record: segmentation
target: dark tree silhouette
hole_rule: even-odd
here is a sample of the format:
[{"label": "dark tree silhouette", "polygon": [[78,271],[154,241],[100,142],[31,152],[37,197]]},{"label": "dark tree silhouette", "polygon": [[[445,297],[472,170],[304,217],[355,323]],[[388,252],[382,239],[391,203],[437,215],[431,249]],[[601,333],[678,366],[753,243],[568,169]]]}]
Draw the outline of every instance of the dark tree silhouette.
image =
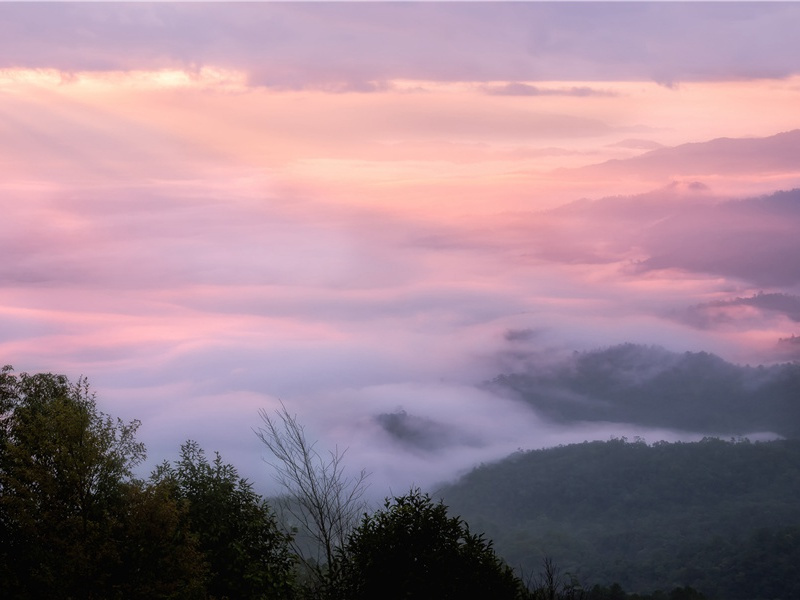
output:
[{"label": "dark tree silhouette", "polygon": [[448,516],[447,507],[414,489],[409,494],[386,501],[383,509],[365,517],[349,538],[340,557],[338,580],[334,581],[335,597],[352,599],[412,599],[491,598],[495,600],[523,598],[524,588],[510,568],[497,557],[490,542],[470,532],[467,524],[461,518]]},{"label": "dark tree silhouette", "polygon": [[85,378],[73,384],[64,375],[22,373],[15,376],[11,367],[4,367],[0,373],[0,532],[0,556],[4,591],[14,597],[95,597],[103,587],[117,559],[118,548],[112,543],[122,515],[128,486],[133,485],[131,471],[145,456],[145,447],[134,439],[139,422],[124,423],[98,411],[94,397]]},{"label": "dark tree silhouette", "polygon": [[165,462],[154,472],[152,480],[157,484],[169,488],[172,496],[185,503],[188,524],[209,567],[207,586],[208,593],[215,598],[259,599],[267,597],[286,598],[290,596],[293,570],[295,561],[290,549],[291,538],[280,531],[274,514],[265,501],[253,491],[251,483],[239,476],[235,467],[223,462],[219,454],[210,462],[197,442],[189,440],[181,446],[179,459],[172,464]]}]

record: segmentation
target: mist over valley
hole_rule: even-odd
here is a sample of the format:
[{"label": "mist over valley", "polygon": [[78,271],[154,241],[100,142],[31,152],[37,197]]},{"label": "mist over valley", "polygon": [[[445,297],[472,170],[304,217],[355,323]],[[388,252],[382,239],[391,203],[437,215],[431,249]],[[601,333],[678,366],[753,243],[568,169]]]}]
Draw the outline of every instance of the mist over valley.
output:
[{"label": "mist over valley", "polygon": [[[187,472],[226,479],[248,504],[284,493],[261,437],[264,416],[288,411],[321,456],[341,457],[342,477],[370,473],[363,497],[379,526],[407,514],[390,500],[443,517],[423,494],[444,491],[447,502],[497,539],[504,556],[533,570],[546,552],[595,582],[644,593],[679,589],[677,598],[783,599],[797,595],[783,568],[796,557],[797,438],[800,433],[800,41],[800,5],[793,3],[444,3],[69,3],[0,3],[0,352],[3,358],[3,431],[28,423],[31,440],[49,440],[37,397],[58,413],[71,397],[85,414],[109,414],[129,437],[129,465],[115,474],[132,503],[99,539],[133,539],[180,530],[178,483]],[[183,557],[173,581],[203,581],[203,558],[190,543],[166,555]],[[277,542],[279,573],[298,556]],[[329,543],[326,558],[306,565],[312,575],[335,554]],[[85,580],[64,595],[88,597]],[[205,595],[240,597],[239,592],[204,589]],[[253,509],[274,539],[270,516]],[[39,455],[20,446],[23,463]],[[751,514],[753,526],[732,527]]]}]

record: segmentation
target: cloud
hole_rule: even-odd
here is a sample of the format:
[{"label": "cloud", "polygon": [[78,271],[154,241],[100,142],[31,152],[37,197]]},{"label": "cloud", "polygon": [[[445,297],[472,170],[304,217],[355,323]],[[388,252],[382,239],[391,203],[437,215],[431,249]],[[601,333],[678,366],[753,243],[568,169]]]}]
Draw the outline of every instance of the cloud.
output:
[{"label": "cloud", "polygon": [[675,215],[649,228],[646,246],[650,255],[635,267],[642,270],[677,268],[741,278],[757,286],[790,286],[800,284],[800,265],[784,258],[800,253],[800,241],[795,234],[800,222],[800,189],[768,197],[728,203],[721,206],[692,211],[691,214]]},{"label": "cloud", "polygon": [[[200,182],[191,185],[120,188],[98,190],[69,188],[53,195],[17,191],[7,231],[22,227],[27,234],[3,239],[4,251],[15,259],[4,264],[3,316],[17,323],[13,337],[4,337],[3,350],[20,369],[89,374],[108,413],[144,420],[143,436],[157,462],[189,436],[241,465],[243,472],[269,486],[257,444],[246,441],[258,409],[284,399],[324,447],[351,446],[350,462],[375,470],[376,497],[399,481],[431,485],[479,462],[499,458],[517,448],[629,431],[624,426],[556,429],[524,407],[473,386],[529,359],[532,347],[554,356],[612,341],[672,341],[673,348],[737,347],[727,339],[714,341],[713,332],[685,331],[657,315],[664,308],[697,296],[667,280],[650,290],[630,290],[635,281],[612,261],[607,271],[572,260],[567,266],[530,245],[554,224],[545,214],[531,229],[503,218],[450,222],[403,217],[392,211],[330,205],[318,200],[264,197],[217,189]],[[402,424],[424,447],[398,443],[374,417],[403,408],[411,418]],[[653,215],[670,210],[668,199],[658,205],[653,195]],[[426,460],[423,455],[440,433],[441,446]],[[35,280],[9,276],[36,273]]]},{"label": "cloud", "polygon": [[[513,399],[475,386],[499,374],[594,348],[627,341],[662,344],[671,351],[709,350],[736,361],[773,361],[777,338],[791,338],[793,320],[751,305],[756,316],[705,329],[676,319],[674,310],[757,292],[751,287],[767,275],[795,296],[792,262],[776,255],[796,229],[792,201],[729,205],[725,183],[741,196],[753,186],[775,188],[796,177],[792,136],[697,145],[706,154],[673,147],[640,163],[619,161],[610,171],[552,169],[632,156],[650,139],[674,146],[707,135],[763,135],[796,125],[796,80],[677,87],[672,90],[607,77],[645,78],[659,66],[660,52],[646,59],[630,52],[659,18],[685,21],[697,9],[607,5],[608,13],[538,3],[319,5],[280,4],[0,5],[0,83],[0,161],[5,167],[0,225],[0,349],[18,369],[88,375],[106,412],[140,420],[153,463],[169,457],[188,436],[223,454],[263,487],[269,482],[254,435],[258,409],[285,401],[324,449],[350,445],[349,464],[375,471],[375,496],[414,482],[427,485],[520,448],[619,435],[680,436],[685,434],[616,423],[555,425]],[[794,9],[705,9],[706,41],[735,12],[743,30],[770,31],[771,18],[791,22]],[[499,82],[516,82],[539,95],[514,97],[484,93]],[[766,243],[761,263],[747,266],[745,240]],[[726,231],[739,246],[716,250],[702,239],[722,240]],[[402,443],[380,423],[381,414],[409,443]],[[636,185],[649,193],[629,194],[627,180],[637,176]],[[710,176],[683,176],[698,164]],[[584,90],[610,90],[612,95],[585,94]],[[656,32],[653,43],[674,44]]]},{"label": "cloud", "polygon": [[611,147],[615,147],[646,150],[655,150],[664,146],[656,141],[632,138],[627,138],[629,139],[622,140],[616,143],[608,145]]},{"label": "cloud", "polygon": [[583,167],[574,171],[574,176],[610,178],[635,175],[642,178],[680,178],[718,176],[736,177],[746,174],[779,174],[798,173],[798,168],[792,157],[800,148],[800,130],[794,130],[763,138],[721,138],[705,142],[688,143],[673,147],[655,149],[642,155],[622,160],[613,160],[600,164]]},{"label": "cloud", "polygon": [[6,4],[0,8],[0,67],[54,68],[66,71],[178,68],[194,69],[210,65],[247,71],[252,84],[303,90],[305,86],[373,90],[371,82],[405,79],[448,81],[554,81],[653,80],[670,84],[681,81],[782,77],[798,73],[798,43],[794,34],[800,15],[794,4],[594,4],[586,6],[535,3],[483,4],[324,4],[313,7],[302,3],[225,5],[205,4],[106,4],[84,5],[67,3],[58,5]]},{"label": "cloud", "polygon": [[593,96],[597,97],[610,96],[616,95],[612,92],[595,89],[587,86],[564,88],[544,88],[523,83],[514,82],[501,85],[488,85],[483,87],[484,92],[490,95],[505,96],[562,96],[585,97]]},{"label": "cloud", "polygon": [[727,297],[722,299],[668,311],[668,316],[698,329],[722,332],[736,332],[747,331],[772,338],[773,344],[771,351],[774,360],[796,360],[800,354],[800,347],[796,341],[797,324],[800,320],[800,299],[795,295],[783,293],[760,293],[745,297]]},{"label": "cloud", "polygon": [[[706,349],[759,354],[751,343],[717,330],[697,330],[660,315],[727,284],[699,277],[688,289],[672,274],[661,281],[645,272],[629,273],[620,268],[631,249],[631,223],[656,223],[676,211],[675,200],[685,193],[687,202],[699,192],[676,190],[569,207],[549,213],[450,222],[401,216],[392,211],[331,205],[319,200],[261,197],[197,184],[113,189],[113,203],[108,201],[109,190],[71,189],[53,196],[17,191],[6,233],[24,225],[26,235],[3,237],[4,252],[15,259],[3,265],[2,317],[17,324],[1,347],[20,369],[89,374],[108,413],[144,420],[143,435],[155,462],[173,454],[182,440],[191,436],[209,450],[218,449],[267,491],[273,490],[256,441],[247,441],[259,408],[273,406],[279,397],[296,412],[322,447],[349,446],[348,462],[374,470],[374,495],[381,498],[392,485],[432,485],[482,461],[497,459],[518,448],[627,434],[656,439],[671,434],[617,424],[574,427],[554,426],[524,406],[475,387],[476,383],[529,362],[532,350],[555,357],[614,341],[660,342],[674,349]],[[558,257],[549,246],[560,238],[564,255]],[[391,436],[392,416],[405,409]]]},{"label": "cloud", "polygon": [[741,280],[752,286],[782,287],[800,285],[800,273],[797,262],[784,258],[795,255],[800,249],[795,231],[800,224],[799,190],[780,192],[764,197],[726,201],[709,193],[708,187],[699,182],[689,182],[641,195],[616,197],[572,203],[546,213],[539,219],[532,219],[529,228],[519,222],[520,227],[532,234],[529,249],[533,255],[552,261],[577,264],[627,264],[626,268],[632,275],[674,269]]}]

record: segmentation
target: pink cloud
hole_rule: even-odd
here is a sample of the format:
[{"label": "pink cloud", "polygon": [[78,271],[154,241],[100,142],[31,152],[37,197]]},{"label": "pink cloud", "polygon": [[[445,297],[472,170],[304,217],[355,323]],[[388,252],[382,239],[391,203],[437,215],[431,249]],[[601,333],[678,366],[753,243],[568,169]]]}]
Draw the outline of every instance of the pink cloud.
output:
[{"label": "pink cloud", "polygon": [[[772,360],[776,338],[790,335],[782,318],[736,312],[727,326],[700,328],[675,320],[674,310],[751,292],[754,285],[797,286],[793,216],[719,207],[728,186],[745,190],[796,181],[794,136],[714,142],[701,155],[679,144],[726,135],[763,137],[796,127],[797,79],[708,83],[666,89],[645,81],[656,70],[675,78],[717,79],[731,69],[722,53],[706,58],[698,71],[661,37],[674,64],[642,63],[633,53],[656,22],[681,23],[692,10],[717,27],[704,38],[692,24],[694,47],[735,27],[788,28],[796,9],[627,7],[588,9],[611,28],[604,32],[574,8],[535,4],[336,6],[270,5],[0,6],[0,55],[10,70],[0,73],[1,169],[0,351],[19,368],[90,376],[107,412],[140,419],[154,462],[189,436],[246,464],[263,478],[252,432],[257,410],[285,399],[327,445],[350,443],[354,459],[374,467],[382,483],[435,480],[523,445],[610,435],[623,425],[566,431],[554,428],[529,411],[474,386],[531,358],[627,341],[658,343],[675,350],[711,350],[737,360]],[[372,418],[400,407],[478,442],[427,460],[398,450]],[[523,95],[485,94],[512,81]],[[674,173],[705,175],[665,189]],[[624,39],[612,34],[639,22],[648,26]],[[789,52],[776,67],[782,74],[795,72]],[[534,331],[534,336],[510,339],[508,331]],[[650,192],[628,197],[629,187]],[[641,155],[658,143],[669,147]]]},{"label": "pink cloud", "polygon": [[65,71],[144,69],[217,65],[248,70],[253,84],[300,89],[323,85],[370,89],[371,82],[404,79],[481,81],[572,80],[654,80],[667,84],[683,81],[778,77],[798,73],[796,30],[798,11],[791,3],[765,4],[632,4],[584,6],[534,3],[489,4],[320,4],[252,4],[237,6],[206,4],[3,5],[0,44],[1,66],[61,69]]}]

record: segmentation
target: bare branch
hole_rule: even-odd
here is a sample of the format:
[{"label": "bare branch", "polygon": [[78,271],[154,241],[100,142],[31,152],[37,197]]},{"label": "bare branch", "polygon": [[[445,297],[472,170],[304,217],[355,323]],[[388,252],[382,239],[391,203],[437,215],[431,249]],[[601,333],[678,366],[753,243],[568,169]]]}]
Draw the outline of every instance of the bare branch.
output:
[{"label": "bare branch", "polygon": [[312,572],[321,578],[324,565],[332,566],[335,551],[342,546],[350,532],[357,524],[366,507],[363,497],[367,487],[368,473],[362,469],[358,475],[351,477],[346,476],[343,460],[347,450],[340,451],[337,447],[324,458],[315,448],[316,443],[309,443],[305,435],[304,427],[298,423],[296,416],[289,413],[284,403],[272,415],[262,408],[259,412],[263,425],[253,431],[273,456],[264,460],[273,468],[275,481],[286,491],[280,502],[281,511],[303,535],[311,539],[316,548],[313,556],[299,542],[294,549]]}]

